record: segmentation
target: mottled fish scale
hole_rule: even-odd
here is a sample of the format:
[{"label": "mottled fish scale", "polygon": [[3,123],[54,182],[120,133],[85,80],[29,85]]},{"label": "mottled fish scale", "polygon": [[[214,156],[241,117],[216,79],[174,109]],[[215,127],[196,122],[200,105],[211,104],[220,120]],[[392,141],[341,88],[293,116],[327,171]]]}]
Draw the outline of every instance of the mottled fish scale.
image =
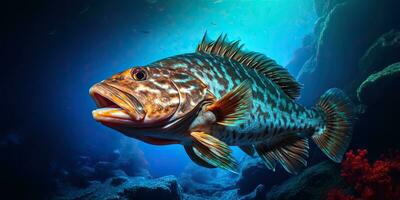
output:
[{"label": "mottled fish scale", "polygon": [[[225,127],[217,126],[212,128],[214,129],[213,135],[231,145],[253,144],[256,142],[263,142],[267,138],[286,130],[297,131],[304,129],[306,125],[298,125],[298,119],[305,117],[304,108],[298,105],[290,99],[273,83],[269,79],[255,71],[237,62],[220,57],[207,54],[197,53],[191,53],[169,58],[156,63],[174,69],[189,68],[190,72],[201,79],[208,87],[211,92],[218,99],[237,86],[246,79],[250,80],[253,97],[249,119],[240,126],[234,127]],[[276,113],[276,116],[269,114],[270,113]],[[294,113],[302,113],[297,115]]]},{"label": "mottled fish scale", "polygon": [[340,162],[349,144],[353,120],[353,106],[348,97],[338,89],[331,89],[322,95],[315,107],[307,109],[294,101],[300,96],[301,85],[281,66],[271,59],[259,53],[242,51],[239,41],[228,42],[225,35],[220,35],[216,41],[207,41],[205,34],[195,53],[178,55],[164,59],[143,67],[133,67],[93,86],[89,92],[100,108],[92,112],[95,119],[127,135],[151,144],[161,145],[172,144],[182,144],[190,158],[199,165],[210,168],[220,167],[236,173],[238,166],[231,154],[232,150],[227,145],[236,145],[249,155],[258,154],[269,169],[274,170],[277,162],[289,173],[297,173],[300,168],[307,165],[308,149],[308,135],[312,138],[317,146],[333,161]]}]

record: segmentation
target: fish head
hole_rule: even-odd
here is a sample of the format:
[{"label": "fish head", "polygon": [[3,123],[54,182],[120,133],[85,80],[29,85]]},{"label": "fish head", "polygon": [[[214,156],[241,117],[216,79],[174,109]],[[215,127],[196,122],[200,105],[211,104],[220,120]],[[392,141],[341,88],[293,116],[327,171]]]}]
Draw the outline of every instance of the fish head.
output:
[{"label": "fish head", "polygon": [[92,112],[94,118],[98,121],[110,126],[119,126],[123,125],[137,127],[150,127],[161,123],[169,119],[175,112],[179,105],[179,95],[177,89],[168,76],[168,71],[157,68],[143,67],[135,67],[109,77],[110,78],[98,83],[91,87],[89,92],[99,108]]},{"label": "fish head", "polygon": [[134,67],[117,74],[92,86],[89,91],[90,95],[96,103],[98,108],[92,112],[94,119],[109,127],[117,130],[129,136],[138,138],[137,136],[145,134],[149,135],[159,132],[165,132],[166,129],[175,126],[192,114],[192,111],[199,107],[200,102],[204,100],[206,86],[187,73],[182,71],[159,67]]}]

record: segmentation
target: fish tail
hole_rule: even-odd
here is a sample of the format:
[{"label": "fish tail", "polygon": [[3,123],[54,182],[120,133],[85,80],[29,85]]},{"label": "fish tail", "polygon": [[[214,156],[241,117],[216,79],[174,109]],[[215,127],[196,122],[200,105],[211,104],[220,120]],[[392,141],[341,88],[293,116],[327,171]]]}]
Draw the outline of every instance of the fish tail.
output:
[{"label": "fish tail", "polygon": [[352,137],[352,131],[354,119],[354,106],[350,99],[346,95],[342,90],[336,88],[332,88],[327,91],[321,96],[319,101],[316,106],[317,110],[320,110],[322,113],[324,121],[324,125],[316,130],[316,131],[312,136],[312,138],[316,144],[328,157],[334,161],[340,163],[349,145],[350,141]]}]

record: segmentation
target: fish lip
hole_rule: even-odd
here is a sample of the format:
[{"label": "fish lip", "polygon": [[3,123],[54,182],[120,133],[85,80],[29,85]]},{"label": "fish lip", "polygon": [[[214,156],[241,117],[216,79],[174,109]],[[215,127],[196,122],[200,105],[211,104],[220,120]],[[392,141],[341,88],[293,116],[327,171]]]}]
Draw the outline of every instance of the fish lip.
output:
[{"label": "fish lip", "polygon": [[[90,88],[89,93],[92,98],[95,102],[98,108],[92,111],[93,118],[97,121],[108,125],[109,126],[117,126],[121,125],[128,126],[135,126],[139,125],[141,121],[145,118],[145,112],[142,105],[135,97],[120,90],[103,82],[96,84]],[[120,111],[118,116],[112,115],[105,115],[105,112],[101,112],[106,108],[109,108],[112,113],[112,111],[116,112]],[[124,115],[125,112],[128,116]]]}]

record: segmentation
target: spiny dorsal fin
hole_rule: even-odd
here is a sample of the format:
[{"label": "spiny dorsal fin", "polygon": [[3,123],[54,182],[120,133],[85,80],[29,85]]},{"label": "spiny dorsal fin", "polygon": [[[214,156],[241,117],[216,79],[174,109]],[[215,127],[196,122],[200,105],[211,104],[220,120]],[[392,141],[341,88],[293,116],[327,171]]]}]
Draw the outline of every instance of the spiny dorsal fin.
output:
[{"label": "spiny dorsal fin", "polygon": [[226,34],[224,35],[221,34],[216,41],[207,41],[207,33],[205,33],[201,42],[197,47],[196,52],[210,54],[234,60],[250,68],[252,68],[262,73],[281,88],[291,99],[295,99],[300,96],[301,85],[294,78],[286,69],[279,65],[272,59],[260,53],[254,52],[246,52],[242,50],[243,45],[240,45],[240,41],[227,42],[226,38]]},{"label": "spiny dorsal fin", "polygon": [[308,158],[308,147],[309,149],[308,139],[297,136],[289,136],[281,142],[274,144],[259,144],[255,147],[258,154],[262,159],[268,168],[275,171],[275,166],[278,161],[288,173],[297,174],[298,172],[303,166],[307,166],[307,161],[304,159]]}]

